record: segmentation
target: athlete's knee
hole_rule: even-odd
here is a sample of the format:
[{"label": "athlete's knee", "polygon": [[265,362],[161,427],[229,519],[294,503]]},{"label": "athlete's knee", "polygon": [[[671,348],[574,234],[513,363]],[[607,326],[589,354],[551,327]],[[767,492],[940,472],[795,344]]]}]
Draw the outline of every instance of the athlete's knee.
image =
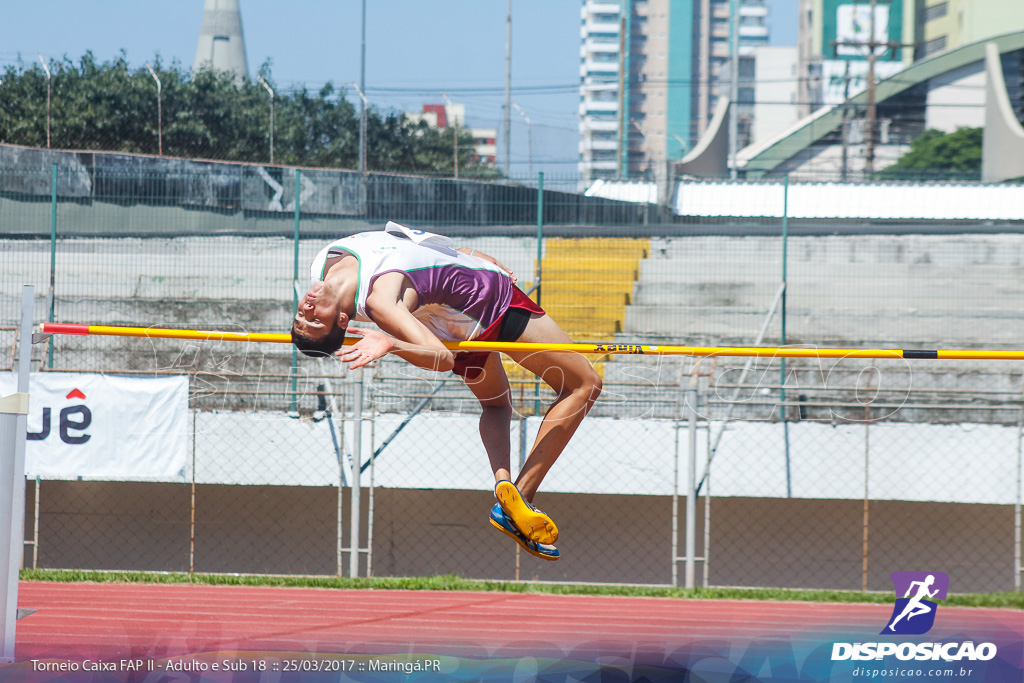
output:
[{"label": "athlete's knee", "polygon": [[592,377],[589,384],[590,390],[590,397],[592,402],[597,400],[603,389],[603,380],[597,373],[592,370]]},{"label": "athlete's knee", "polygon": [[597,400],[603,389],[603,382],[600,376],[592,367],[583,377],[579,387],[575,392],[579,395],[591,405]]},{"label": "athlete's knee", "polygon": [[506,397],[504,401],[499,399],[485,403],[481,401],[481,406],[482,410],[481,419],[504,419],[510,421],[513,413],[513,409],[511,403]]}]

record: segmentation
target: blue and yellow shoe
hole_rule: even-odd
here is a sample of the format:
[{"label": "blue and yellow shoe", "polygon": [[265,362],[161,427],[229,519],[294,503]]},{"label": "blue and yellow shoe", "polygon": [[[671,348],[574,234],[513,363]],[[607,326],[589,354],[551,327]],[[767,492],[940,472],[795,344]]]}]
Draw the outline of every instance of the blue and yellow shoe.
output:
[{"label": "blue and yellow shoe", "polygon": [[538,544],[552,544],[558,539],[558,530],[554,522],[544,513],[540,511],[524,499],[516,486],[510,481],[504,480],[497,483],[495,487],[495,495],[507,519],[511,521],[524,537]]},{"label": "blue and yellow shoe", "polygon": [[490,522],[493,526],[513,539],[527,552],[537,557],[551,561],[559,560],[560,555],[559,551],[555,546],[548,544],[541,544],[527,539],[506,516],[500,504],[496,503],[490,512]]}]

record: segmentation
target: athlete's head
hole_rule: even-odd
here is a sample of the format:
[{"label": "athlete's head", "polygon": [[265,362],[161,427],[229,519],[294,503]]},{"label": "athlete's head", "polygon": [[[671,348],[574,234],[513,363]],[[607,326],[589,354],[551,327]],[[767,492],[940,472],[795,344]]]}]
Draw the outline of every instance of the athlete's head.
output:
[{"label": "athlete's head", "polygon": [[291,332],[292,340],[298,350],[307,356],[316,357],[331,355],[341,348],[350,319],[343,306],[340,297],[322,282],[315,282],[299,304]]}]

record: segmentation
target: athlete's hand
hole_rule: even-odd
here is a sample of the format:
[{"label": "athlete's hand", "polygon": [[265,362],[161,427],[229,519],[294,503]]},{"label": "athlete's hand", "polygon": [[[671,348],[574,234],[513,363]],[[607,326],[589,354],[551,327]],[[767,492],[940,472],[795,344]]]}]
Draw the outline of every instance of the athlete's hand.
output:
[{"label": "athlete's hand", "polygon": [[358,369],[386,355],[396,349],[389,336],[375,329],[350,327],[346,331],[363,337],[353,345],[341,348],[337,353],[341,361],[349,363],[349,369]]}]

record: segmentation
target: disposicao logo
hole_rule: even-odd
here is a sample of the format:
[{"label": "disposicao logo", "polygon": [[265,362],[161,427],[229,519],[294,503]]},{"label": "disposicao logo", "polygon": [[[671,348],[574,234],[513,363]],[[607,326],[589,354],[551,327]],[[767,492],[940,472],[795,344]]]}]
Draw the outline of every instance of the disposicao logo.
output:
[{"label": "disposicao logo", "polygon": [[934,600],[946,600],[950,579],[944,572],[895,572],[890,574],[897,598],[892,615],[881,634],[918,635],[926,633],[933,627],[938,605]]},{"label": "disposicao logo", "polygon": [[[896,598],[893,611],[880,635],[920,635],[926,633],[933,627],[938,605],[935,600],[946,600],[949,584],[949,576],[942,572],[895,572],[890,575],[893,582]],[[892,642],[834,643],[831,660],[880,660],[888,656],[895,656],[900,660],[953,660],[984,661],[994,658],[997,652],[996,645],[988,642],[976,644],[970,641],[960,642]]]}]

